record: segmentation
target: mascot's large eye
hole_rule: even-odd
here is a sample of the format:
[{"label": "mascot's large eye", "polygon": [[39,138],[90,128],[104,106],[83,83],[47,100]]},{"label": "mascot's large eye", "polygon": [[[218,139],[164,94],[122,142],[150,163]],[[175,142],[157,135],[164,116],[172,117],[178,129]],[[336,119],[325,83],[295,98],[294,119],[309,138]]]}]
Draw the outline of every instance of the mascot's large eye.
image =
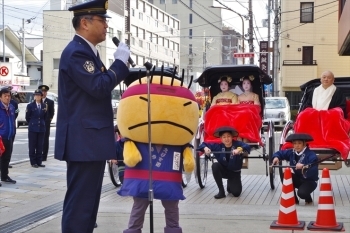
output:
[{"label": "mascot's large eye", "polygon": [[192,102],[190,101],[185,103],[184,102],[183,106],[187,106],[192,104]]},{"label": "mascot's large eye", "polygon": [[147,103],[148,99],[142,96],[138,97],[142,100],[146,101]]}]

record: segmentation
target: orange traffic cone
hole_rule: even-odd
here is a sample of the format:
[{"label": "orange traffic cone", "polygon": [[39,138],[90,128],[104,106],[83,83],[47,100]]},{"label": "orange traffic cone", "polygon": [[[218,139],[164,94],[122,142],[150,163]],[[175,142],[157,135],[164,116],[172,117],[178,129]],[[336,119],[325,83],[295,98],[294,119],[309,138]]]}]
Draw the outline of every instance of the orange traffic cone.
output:
[{"label": "orange traffic cone", "polygon": [[316,222],[312,221],[309,223],[307,228],[310,230],[325,231],[343,231],[343,223],[337,223],[335,214],[334,205],[331,182],[330,177],[329,170],[325,167],[322,172],[321,184],[320,188],[320,192]]},{"label": "orange traffic cone", "polygon": [[293,185],[291,172],[290,168],[286,168],[285,170],[282,191],[278,220],[277,221],[273,221],[271,225],[270,224],[270,229],[278,229],[299,230],[303,230],[305,226],[305,222],[303,221],[298,221],[295,202],[294,191],[294,187]]}]

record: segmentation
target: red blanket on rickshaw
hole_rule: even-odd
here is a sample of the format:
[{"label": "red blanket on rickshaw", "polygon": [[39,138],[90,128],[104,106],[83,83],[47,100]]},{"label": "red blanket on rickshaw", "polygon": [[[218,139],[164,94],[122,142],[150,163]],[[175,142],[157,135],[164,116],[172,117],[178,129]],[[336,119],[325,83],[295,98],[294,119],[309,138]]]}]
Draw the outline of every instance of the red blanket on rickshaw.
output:
[{"label": "red blanket on rickshaw", "polygon": [[219,138],[215,138],[213,135],[216,129],[223,126],[230,126],[236,129],[239,133],[239,137],[246,139],[250,142],[259,143],[262,145],[261,139],[260,132],[262,125],[262,119],[260,115],[261,108],[259,105],[241,104],[235,105],[215,105],[210,108],[205,115],[204,132],[204,142],[221,142]]},{"label": "red blanket on rickshaw", "polygon": [[[350,122],[343,117],[343,112],[340,108],[336,108],[329,110],[316,110],[312,108],[307,108],[301,112],[298,116],[294,125],[294,133],[308,133],[313,137],[314,141],[308,142],[310,148],[323,148],[334,149],[338,151],[341,155],[343,159],[347,159],[350,148],[350,140],[349,136],[350,130]],[[282,149],[292,148],[292,143],[285,143],[282,147]]]}]

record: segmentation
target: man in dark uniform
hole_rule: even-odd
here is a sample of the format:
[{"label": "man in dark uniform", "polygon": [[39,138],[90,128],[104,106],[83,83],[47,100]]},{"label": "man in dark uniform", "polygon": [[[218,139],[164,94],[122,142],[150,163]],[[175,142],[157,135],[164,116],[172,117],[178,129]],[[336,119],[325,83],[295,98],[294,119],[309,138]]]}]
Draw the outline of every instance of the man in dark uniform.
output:
[{"label": "man in dark uniform", "polygon": [[107,19],[108,0],[96,0],[83,3],[69,8],[74,14],[72,21],[76,34],[73,39],[62,52],[59,68],[58,87],[58,104],[55,147],[55,158],[67,161],[67,190],[63,204],[62,233],[89,233],[93,232],[97,216],[106,161],[112,159],[116,159],[116,153],[113,120],[113,111],[111,103],[111,92],[118,84],[128,76],[129,72],[127,65],[127,61],[130,55],[130,49],[122,42],[113,55],[115,60],[108,69],[104,65],[100,59],[96,45],[106,39],[108,24]]},{"label": "man in dark uniform", "polygon": [[44,142],[43,146],[42,161],[46,161],[47,159],[48,152],[49,148],[49,144],[50,128],[51,122],[55,114],[54,101],[48,98],[47,97],[47,92],[49,89],[50,88],[46,85],[41,85],[37,88],[42,91],[43,96],[42,99],[43,103],[47,105],[47,109],[45,123],[46,130],[45,131]]}]

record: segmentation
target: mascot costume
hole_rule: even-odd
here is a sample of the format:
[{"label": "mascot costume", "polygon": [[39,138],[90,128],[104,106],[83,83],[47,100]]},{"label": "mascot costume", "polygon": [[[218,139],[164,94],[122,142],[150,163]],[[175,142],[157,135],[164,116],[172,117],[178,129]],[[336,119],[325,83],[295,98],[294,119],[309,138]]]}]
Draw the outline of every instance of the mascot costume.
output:
[{"label": "mascot costume", "polygon": [[[183,233],[179,223],[179,200],[185,200],[182,188],[182,171],[190,172],[194,170],[195,163],[190,143],[193,138],[198,126],[198,105],[192,92],[184,86],[182,81],[169,77],[155,76],[150,79],[148,98],[148,86],[146,77],[132,82],[124,93],[118,107],[117,118],[117,123],[121,133],[126,139],[123,153],[125,166],[124,182],[118,194],[122,196],[132,196],[134,200],[128,226],[124,233],[141,233],[144,221],[145,213],[153,197],[160,200],[165,210],[166,225],[163,233]],[[150,189],[150,179],[152,189]],[[150,105],[150,111],[147,110]]]}]

